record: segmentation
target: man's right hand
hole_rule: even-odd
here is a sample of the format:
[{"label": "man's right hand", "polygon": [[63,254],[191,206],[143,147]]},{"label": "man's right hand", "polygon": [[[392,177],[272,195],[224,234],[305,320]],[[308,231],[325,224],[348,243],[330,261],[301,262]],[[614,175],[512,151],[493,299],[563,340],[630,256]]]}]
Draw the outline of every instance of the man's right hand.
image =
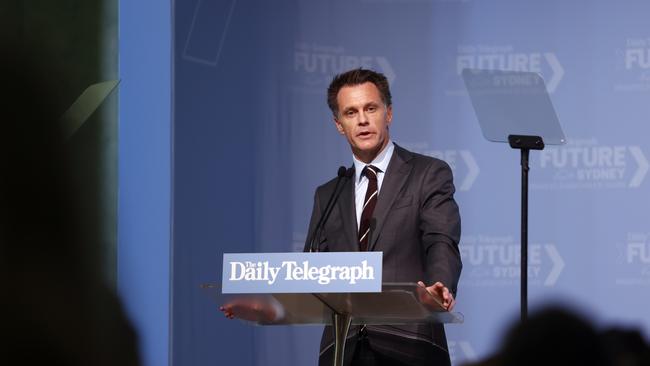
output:
[{"label": "man's right hand", "polygon": [[271,323],[278,320],[278,312],[275,306],[265,298],[259,297],[242,297],[234,299],[223,305],[219,309],[227,318],[232,319],[236,318],[259,323]]}]

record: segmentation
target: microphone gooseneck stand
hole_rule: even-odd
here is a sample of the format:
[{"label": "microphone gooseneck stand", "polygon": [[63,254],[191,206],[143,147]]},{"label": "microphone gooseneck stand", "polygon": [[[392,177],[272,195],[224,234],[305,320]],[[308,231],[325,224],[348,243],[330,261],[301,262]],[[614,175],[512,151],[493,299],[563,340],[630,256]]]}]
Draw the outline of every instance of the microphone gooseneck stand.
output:
[{"label": "microphone gooseneck stand", "polygon": [[315,245],[321,231],[329,217],[337,200],[340,195],[339,187],[342,180],[351,176],[352,169],[347,169],[343,166],[340,166],[337,173],[337,179],[334,190],[327,203],[324,210],[323,214],[315,227],[311,237],[309,241],[309,252],[319,252],[320,250],[319,245]]},{"label": "microphone gooseneck stand", "polygon": [[[331,195],[325,207],[323,214],[315,227],[309,242],[309,252],[320,252],[320,243],[318,243],[318,239],[322,230],[330,215],[342,191],[339,187],[344,179],[349,179],[352,175],[352,169],[347,169],[342,166],[338,168],[337,179],[334,190]],[[343,366],[345,343],[352,320],[352,315],[345,313],[340,313],[334,310],[334,308],[330,307],[332,311],[332,324],[334,328],[335,338],[335,343],[334,366]],[[317,295],[313,294],[318,298],[327,306],[327,302],[322,299]]]}]

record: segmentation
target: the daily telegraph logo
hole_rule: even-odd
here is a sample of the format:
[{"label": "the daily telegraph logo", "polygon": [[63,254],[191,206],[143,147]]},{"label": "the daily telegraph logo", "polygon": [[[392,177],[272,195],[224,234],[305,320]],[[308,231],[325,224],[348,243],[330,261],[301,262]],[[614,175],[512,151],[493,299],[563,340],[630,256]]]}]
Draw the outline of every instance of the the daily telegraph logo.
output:
[{"label": "the daily telegraph logo", "polygon": [[616,244],[617,252],[617,275],[615,278],[615,283],[622,286],[639,285],[650,286],[650,232],[628,232],[624,241],[620,242]]},{"label": "the daily telegraph logo", "polygon": [[[460,76],[465,68],[493,70],[535,72],[544,75],[546,82],[548,93],[554,93],[564,76],[564,70],[558,58],[554,52],[543,52],[539,51],[525,52],[516,50],[514,46],[510,45],[459,45],[457,49],[457,54],[455,60],[455,73]],[[463,87],[461,90],[448,90],[447,95],[466,95],[466,91]],[[457,78],[460,84],[460,77]]]},{"label": "the daily telegraph logo", "polygon": [[381,292],[382,252],[339,252],[337,253],[258,253],[224,254],[223,261],[223,268],[222,289],[223,293],[289,293],[312,292]]},{"label": "the daily telegraph logo", "polygon": [[533,160],[538,162],[532,166],[532,171],[536,171],[535,176],[530,185],[531,189],[561,189],[610,188],[636,188],[641,186],[645,180],[650,165],[642,148],[637,145],[627,145],[605,144],[600,143],[594,138],[588,139],[573,139],[568,141],[566,145],[558,147],[548,146],[537,154],[533,154]]},{"label": "the daily telegraph logo", "polygon": [[294,71],[299,73],[303,86],[310,87],[317,87],[319,91],[323,86],[327,86],[333,76],[345,71],[361,67],[368,69],[372,69],[383,73],[392,84],[395,79],[395,74],[389,61],[385,56],[352,54],[347,52],[343,46],[328,46],[305,42],[300,42],[295,44],[294,59]]},{"label": "the daily telegraph logo", "polygon": [[624,47],[616,50],[617,56],[617,66],[616,83],[613,89],[618,92],[650,92],[650,38],[644,38],[639,37],[626,39]]},{"label": "the daily telegraph logo", "polygon": [[[520,243],[515,241],[513,235],[500,236],[478,235],[468,235],[463,237],[460,248],[464,266],[463,284],[469,286],[485,287],[496,286],[506,286],[518,284],[521,276],[520,268],[521,258],[521,252]],[[551,243],[531,243],[528,248],[528,277],[530,285],[554,286],[563,271],[565,263],[555,244]]]},{"label": "the daily telegraph logo", "polygon": [[373,279],[375,279],[374,268],[368,265],[366,260],[361,261],[360,265],[356,266],[336,266],[328,265],[321,267],[311,265],[309,261],[306,260],[301,262],[293,261],[282,261],[281,266],[271,266],[268,261],[260,261],[256,262],[246,261],[241,262],[237,261],[230,262],[230,272],[229,281],[263,281],[270,285],[274,285],[281,271],[285,281],[315,281],[322,285],[328,284],[332,281],[345,281],[351,284],[355,284],[359,281]]},{"label": "the daily telegraph logo", "polygon": [[417,143],[404,143],[403,145],[408,149],[417,153],[437,158],[447,162],[452,170],[456,186],[459,191],[466,191],[470,190],[480,173],[480,169],[471,151],[462,149],[458,150],[454,149],[440,150],[429,149],[429,144],[425,142]]}]

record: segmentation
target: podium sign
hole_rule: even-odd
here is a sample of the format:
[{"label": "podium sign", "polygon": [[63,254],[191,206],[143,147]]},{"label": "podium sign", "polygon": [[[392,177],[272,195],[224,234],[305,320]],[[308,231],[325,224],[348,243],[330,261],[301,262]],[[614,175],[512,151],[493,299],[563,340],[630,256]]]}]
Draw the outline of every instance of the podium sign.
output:
[{"label": "podium sign", "polygon": [[251,293],[259,294],[266,293],[365,293],[382,291],[382,252],[318,252],[314,253],[252,253],[224,254],[223,259],[222,293],[242,294]]}]

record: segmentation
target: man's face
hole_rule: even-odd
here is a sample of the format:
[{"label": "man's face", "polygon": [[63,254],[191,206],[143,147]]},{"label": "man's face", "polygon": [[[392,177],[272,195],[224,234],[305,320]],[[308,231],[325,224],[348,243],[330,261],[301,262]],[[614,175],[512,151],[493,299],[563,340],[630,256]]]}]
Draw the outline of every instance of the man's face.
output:
[{"label": "man's face", "polygon": [[358,159],[366,163],[370,163],[382,150],[389,141],[389,128],[392,118],[392,108],[386,106],[382,100],[378,89],[371,81],[363,84],[352,86],[346,86],[340,89],[337,96],[338,108],[338,115],[334,120],[338,131],[347,138],[354,154]]}]

